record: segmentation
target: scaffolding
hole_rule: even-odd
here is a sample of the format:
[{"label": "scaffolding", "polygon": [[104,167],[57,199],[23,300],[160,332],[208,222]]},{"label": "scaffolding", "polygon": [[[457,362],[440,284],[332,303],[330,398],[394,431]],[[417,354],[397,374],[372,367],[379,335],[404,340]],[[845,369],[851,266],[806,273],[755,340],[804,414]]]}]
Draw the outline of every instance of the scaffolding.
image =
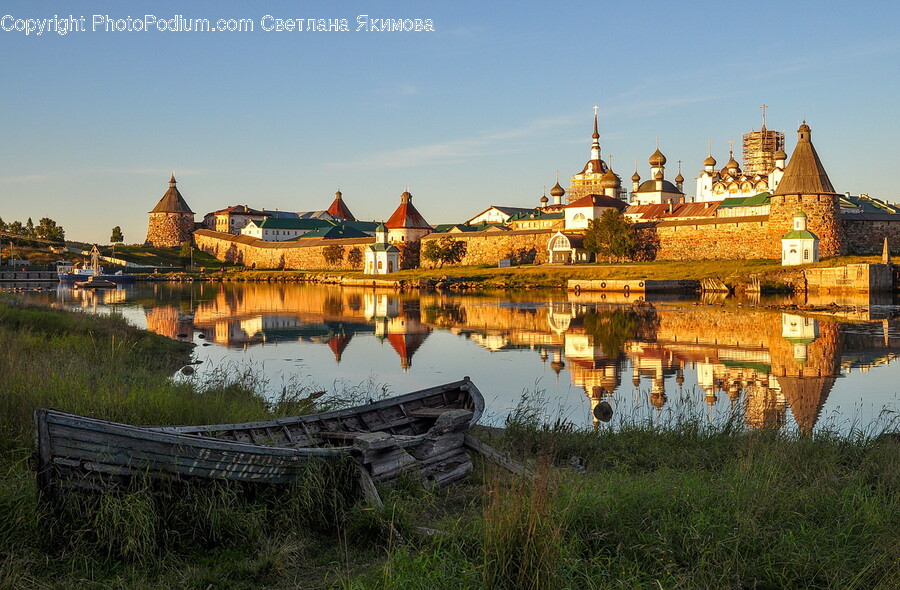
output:
[{"label": "scaffolding", "polygon": [[774,153],[784,149],[784,133],[766,129],[764,125],[761,130],[749,132],[743,135],[742,147],[743,163],[743,172],[748,175],[766,175],[771,172],[775,164]]}]

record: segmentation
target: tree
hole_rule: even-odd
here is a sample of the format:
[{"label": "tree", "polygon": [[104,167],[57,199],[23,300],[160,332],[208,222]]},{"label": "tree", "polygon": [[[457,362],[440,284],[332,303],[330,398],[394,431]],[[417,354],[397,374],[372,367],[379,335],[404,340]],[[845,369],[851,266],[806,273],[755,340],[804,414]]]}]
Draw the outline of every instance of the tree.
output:
[{"label": "tree", "polygon": [[116,226],[112,228],[110,240],[113,243],[120,243],[124,242],[124,237],[120,226]]},{"label": "tree", "polygon": [[12,221],[8,226],[8,233],[13,235],[20,236],[24,236],[25,229],[21,222],[17,221]]},{"label": "tree", "polygon": [[422,247],[421,254],[424,259],[439,263],[439,267],[443,267],[444,264],[454,264],[460,262],[465,256],[467,249],[467,243],[461,240],[457,240],[449,236],[434,240],[427,240]]},{"label": "tree", "polygon": [[193,249],[192,242],[189,240],[185,240],[181,245],[180,254],[179,252],[182,267],[186,267],[191,262]]},{"label": "tree", "polygon": [[323,247],[323,256],[326,263],[330,266],[334,266],[339,264],[343,261],[344,253],[344,248],[336,244]]},{"label": "tree", "polygon": [[34,231],[36,237],[52,241],[60,242],[64,242],[65,238],[65,232],[62,226],[57,225],[55,221],[47,217],[39,219],[39,224]]},{"label": "tree", "polygon": [[347,261],[348,265],[352,268],[360,268],[362,265],[364,256],[362,251],[357,247],[352,247],[348,253],[347,257]]},{"label": "tree", "polygon": [[25,236],[30,237],[36,237],[34,224],[31,218],[29,217],[26,222],[25,227]]},{"label": "tree", "polygon": [[0,232],[4,232],[7,231],[7,225],[2,218],[1,216],[0,219]]},{"label": "tree", "polygon": [[599,220],[591,220],[589,227],[584,237],[584,247],[598,256],[605,256],[611,261],[615,258],[632,258],[636,248],[636,240],[633,226],[618,210],[610,208],[604,211]]}]

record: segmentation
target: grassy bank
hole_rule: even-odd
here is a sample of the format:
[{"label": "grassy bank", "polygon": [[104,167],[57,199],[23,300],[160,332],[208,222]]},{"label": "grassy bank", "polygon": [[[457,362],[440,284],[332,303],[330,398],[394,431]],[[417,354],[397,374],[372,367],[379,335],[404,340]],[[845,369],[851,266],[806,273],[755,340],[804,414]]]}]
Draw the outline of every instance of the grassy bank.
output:
[{"label": "grassy bank", "polygon": [[442,491],[428,491],[411,478],[381,492],[386,504],[382,511],[362,506],[346,466],[313,464],[305,481],[284,490],[246,491],[234,486],[200,487],[162,497],[138,486],[131,493],[79,499],[59,515],[38,504],[29,457],[32,446],[31,410],[42,405],[137,424],[219,423],[262,419],[312,410],[311,391],[299,386],[272,402],[259,395],[260,374],[222,373],[207,381],[174,381],[169,376],[187,360],[184,345],[132,328],[120,319],[23,306],[0,301],[0,552],[0,589],[11,588],[377,588],[455,589],[464,588],[895,588],[900,582],[900,442],[885,437],[818,435],[806,437],[772,431],[747,432],[736,422],[715,429],[702,420],[686,419],[667,428],[641,423],[622,423],[614,430],[584,431],[548,419],[527,396],[501,435],[490,441],[533,467],[535,478],[515,478],[482,463],[469,481]]}]

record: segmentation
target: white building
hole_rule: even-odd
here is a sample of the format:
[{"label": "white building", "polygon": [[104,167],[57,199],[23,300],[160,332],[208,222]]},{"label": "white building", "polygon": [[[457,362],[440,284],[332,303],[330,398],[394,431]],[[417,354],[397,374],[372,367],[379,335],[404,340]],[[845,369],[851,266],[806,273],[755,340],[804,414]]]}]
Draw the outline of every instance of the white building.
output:
[{"label": "white building", "polygon": [[246,235],[267,241],[284,241],[296,239],[309,232],[326,227],[335,226],[332,222],[322,219],[283,218],[269,217],[260,221],[252,220],[240,231],[241,235]]},{"label": "white building", "polygon": [[384,224],[379,224],[375,231],[376,235],[376,240],[374,244],[368,246],[364,254],[364,273],[376,275],[387,274],[395,272],[399,270],[399,249],[388,243],[388,230]]},{"label": "white building", "polygon": [[589,229],[590,220],[599,219],[607,209],[615,209],[621,212],[628,206],[619,199],[604,195],[591,194],[584,196],[564,207],[565,223],[565,231]]},{"label": "white building", "polygon": [[782,266],[788,266],[819,262],[819,238],[807,229],[807,216],[803,211],[798,209],[793,218],[793,230],[787,233],[782,239]]}]

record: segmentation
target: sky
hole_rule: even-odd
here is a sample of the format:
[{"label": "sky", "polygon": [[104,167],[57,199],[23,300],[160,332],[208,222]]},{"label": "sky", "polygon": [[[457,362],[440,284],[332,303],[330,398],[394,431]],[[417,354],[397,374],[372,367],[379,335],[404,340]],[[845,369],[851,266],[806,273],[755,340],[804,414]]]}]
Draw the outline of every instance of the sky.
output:
[{"label": "sky", "polygon": [[[114,2],[4,0],[0,8],[0,217],[7,221],[50,217],[63,226],[69,239],[107,243],[113,226],[121,226],[127,243],[144,242],[149,212],[163,195],[174,170],[182,194],[200,221],[205,213],[232,205],[296,211],[327,209],[338,188],[357,219],[386,220],[408,187],[417,208],[431,224],[462,222],[492,205],[531,207],[557,180],[565,187],[589,158],[594,105],[598,105],[602,155],[629,186],[636,162],[642,178],[650,175],[647,160],[658,144],[667,158],[666,177],[673,180],[681,163],[689,196],[712,140],[712,154],[723,166],[731,139],[739,152],[741,134],[761,127],[761,105],[767,104],[767,128],[785,131],[788,155],[804,118],[812,128],[812,139],[836,190],[900,202],[893,164],[900,127],[895,98],[900,95],[900,5],[893,2],[619,2],[599,1],[527,2],[318,1],[266,2],[145,0]],[[106,18],[143,20],[146,14],[166,22],[174,18],[251,19],[254,31],[106,31]],[[264,31],[275,22],[265,16],[288,19],[347,19],[347,31]],[[433,31],[357,31],[360,14],[373,19],[431,19]],[[84,17],[84,32],[19,32],[28,20],[55,17]]]}]

